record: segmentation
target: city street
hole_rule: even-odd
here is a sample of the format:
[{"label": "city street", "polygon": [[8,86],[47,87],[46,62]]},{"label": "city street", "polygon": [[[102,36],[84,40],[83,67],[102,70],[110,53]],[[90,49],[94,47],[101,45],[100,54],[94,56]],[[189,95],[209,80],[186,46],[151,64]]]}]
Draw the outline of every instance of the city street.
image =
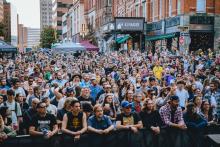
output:
[{"label": "city street", "polygon": [[68,146],[79,147],[220,147],[220,141],[220,4],[219,0],[195,0],[191,1],[177,0],[37,0],[24,0],[18,2],[14,0],[0,0],[0,147],[18,146],[27,147],[64,147]]}]

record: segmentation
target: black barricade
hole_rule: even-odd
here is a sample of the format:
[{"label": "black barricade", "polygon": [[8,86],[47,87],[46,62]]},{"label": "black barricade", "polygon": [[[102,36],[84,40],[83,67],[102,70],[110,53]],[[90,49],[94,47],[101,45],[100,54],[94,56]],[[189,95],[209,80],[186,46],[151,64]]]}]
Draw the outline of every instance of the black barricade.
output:
[{"label": "black barricade", "polygon": [[41,137],[32,137],[27,135],[25,136],[18,136],[14,138],[9,138],[2,143],[0,143],[0,147],[58,147],[202,147],[209,147],[211,146],[206,140],[205,136],[208,134],[220,134],[220,127],[213,126],[207,128],[203,130],[192,130],[182,131],[174,129],[167,128],[161,129],[160,135],[155,134],[149,130],[143,129],[136,133],[131,132],[133,131],[127,130],[122,130],[114,131],[107,135],[100,135],[91,133],[87,133],[81,136],[81,140],[74,140],[74,137],[63,134],[59,134],[48,140]]}]

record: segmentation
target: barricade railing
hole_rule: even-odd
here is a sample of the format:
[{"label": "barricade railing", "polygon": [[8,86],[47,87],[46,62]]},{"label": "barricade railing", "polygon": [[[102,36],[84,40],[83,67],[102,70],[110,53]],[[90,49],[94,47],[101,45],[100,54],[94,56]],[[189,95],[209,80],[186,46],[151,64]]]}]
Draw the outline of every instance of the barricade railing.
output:
[{"label": "barricade railing", "polygon": [[[188,147],[192,146],[193,147],[199,146],[206,147],[210,147],[210,144],[205,137],[209,134],[220,134],[220,126],[210,126],[202,130],[189,130],[183,131],[172,129],[167,129],[165,128],[161,129],[160,135],[156,135],[152,132],[150,130],[142,129],[137,133],[134,133],[130,130],[119,130],[113,131],[107,135],[99,135],[91,133],[85,133],[82,137],[82,141],[74,141],[74,137],[71,137],[61,133],[54,136],[52,140],[48,140],[41,137],[33,137],[29,135],[20,135],[15,137],[9,138],[2,143],[0,143],[0,147],[45,147],[66,147],[67,145],[71,147],[111,147],[169,147],[174,146],[179,147],[184,147],[184,146]],[[69,137],[69,141],[67,141],[68,137]]]}]

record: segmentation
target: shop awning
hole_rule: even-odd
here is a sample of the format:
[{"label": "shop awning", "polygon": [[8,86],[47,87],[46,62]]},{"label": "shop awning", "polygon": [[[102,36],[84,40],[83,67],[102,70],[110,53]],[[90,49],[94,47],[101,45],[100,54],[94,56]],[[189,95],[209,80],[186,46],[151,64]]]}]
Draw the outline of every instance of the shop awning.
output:
[{"label": "shop awning", "polygon": [[175,33],[171,33],[173,34],[166,34],[157,36],[147,37],[146,39],[147,41],[160,40],[174,37],[175,35]]},{"label": "shop awning", "polygon": [[129,35],[124,35],[126,36],[116,39],[116,41],[119,45],[120,44],[124,42],[130,38],[133,38]]},{"label": "shop awning", "polygon": [[17,48],[13,46],[8,44],[5,42],[1,40],[0,41],[0,52],[12,52],[16,53],[17,52]]},{"label": "shop awning", "polygon": [[81,41],[80,44],[85,47],[87,51],[99,51],[99,48],[96,46],[92,44],[87,40],[83,40],[85,41]]}]

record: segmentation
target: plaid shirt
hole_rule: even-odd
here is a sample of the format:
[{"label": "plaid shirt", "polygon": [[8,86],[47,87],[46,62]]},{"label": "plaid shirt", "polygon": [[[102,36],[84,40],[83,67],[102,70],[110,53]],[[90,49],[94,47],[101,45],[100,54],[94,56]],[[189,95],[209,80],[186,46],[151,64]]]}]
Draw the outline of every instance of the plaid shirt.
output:
[{"label": "plaid shirt", "polygon": [[171,109],[169,104],[165,104],[167,105],[161,107],[159,111],[159,112],[161,116],[161,118],[165,126],[170,126],[171,123],[180,124],[185,124],[183,119],[183,115],[182,110],[180,107],[177,108],[174,114],[174,122],[171,122]]}]

